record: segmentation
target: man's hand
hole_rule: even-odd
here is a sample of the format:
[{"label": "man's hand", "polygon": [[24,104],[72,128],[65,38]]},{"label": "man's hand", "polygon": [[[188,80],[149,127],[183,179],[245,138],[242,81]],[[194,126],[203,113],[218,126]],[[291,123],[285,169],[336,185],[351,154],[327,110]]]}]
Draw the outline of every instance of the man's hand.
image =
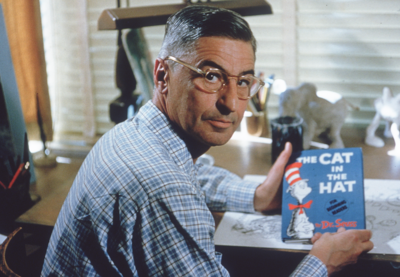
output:
[{"label": "man's hand", "polygon": [[369,251],[373,248],[373,243],[370,241],[372,234],[370,230],[346,230],[342,227],[335,233],[326,233],[322,235],[317,232],[311,240],[313,247],[310,253],[318,258],[326,265],[329,275],[339,270],[346,265],[356,263],[358,257],[361,253]]},{"label": "man's hand", "polygon": [[260,211],[264,211],[276,209],[281,207],[281,203],[282,197],[280,187],[282,179],[284,173],[284,169],[289,159],[292,152],[292,147],[289,142],[285,144],[285,149],[281,153],[272,167],[269,173],[267,178],[256,190],[254,198],[254,206],[255,210]]}]

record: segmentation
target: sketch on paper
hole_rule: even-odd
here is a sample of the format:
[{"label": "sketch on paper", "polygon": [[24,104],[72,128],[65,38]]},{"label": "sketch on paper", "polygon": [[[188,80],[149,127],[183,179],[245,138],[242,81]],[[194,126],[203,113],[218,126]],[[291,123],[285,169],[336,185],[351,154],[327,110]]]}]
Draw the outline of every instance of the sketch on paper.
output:
[{"label": "sketch on paper", "polygon": [[281,215],[273,215],[267,216],[259,214],[247,214],[231,212],[226,212],[216,231],[215,240],[216,245],[222,245],[267,248],[292,249],[303,249],[307,250],[311,249],[311,245],[293,244],[287,244],[282,242],[281,237]]},{"label": "sketch on paper", "polygon": [[265,216],[248,220],[246,221],[247,215],[242,215],[236,222],[236,223],[232,228],[232,232],[238,232],[244,235],[258,237],[266,239],[275,239],[279,240],[280,238],[281,222],[280,217],[269,216]]},{"label": "sketch on paper", "polygon": [[[372,240],[375,246],[370,253],[381,254],[400,254],[400,181],[394,180],[384,180],[366,179],[364,184],[365,190],[366,225],[368,229],[372,230],[373,234]],[[281,215],[246,214],[230,212],[226,212],[218,227],[215,236],[215,241],[216,245],[224,245],[250,247],[272,248],[285,249],[302,249],[307,250],[311,249],[311,245],[306,245],[294,243],[283,243],[281,239]],[[265,175],[261,177],[265,180]]]},{"label": "sketch on paper", "polygon": [[375,247],[371,252],[373,253],[400,254],[400,181],[365,179],[365,189],[367,229],[370,229],[373,233],[372,241],[374,242]]}]

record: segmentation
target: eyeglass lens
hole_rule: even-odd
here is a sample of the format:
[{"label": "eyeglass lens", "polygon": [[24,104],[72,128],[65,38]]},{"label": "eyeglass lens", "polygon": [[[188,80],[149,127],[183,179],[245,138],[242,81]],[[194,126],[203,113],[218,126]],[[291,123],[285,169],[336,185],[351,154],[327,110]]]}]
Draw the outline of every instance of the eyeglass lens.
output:
[{"label": "eyeglass lens", "polygon": [[229,83],[229,79],[232,78],[236,79],[238,97],[246,99],[259,90],[259,81],[251,76],[252,75],[234,77],[229,76],[224,72],[217,69],[208,69],[204,76],[204,88],[209,91],[216,92],[221,89],[223,85],[227,85]]}]

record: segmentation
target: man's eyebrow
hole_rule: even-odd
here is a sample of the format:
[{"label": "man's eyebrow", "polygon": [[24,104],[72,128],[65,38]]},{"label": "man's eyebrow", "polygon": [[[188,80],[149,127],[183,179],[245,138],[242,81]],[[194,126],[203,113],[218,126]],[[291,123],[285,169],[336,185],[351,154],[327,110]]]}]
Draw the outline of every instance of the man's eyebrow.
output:
[{"label": "man's eyebrow", "polygon": [[[198,66],[200,69],[205,66],[208,66],[219,69],[225,72],[228,72],[223,67],[216,63],[210,60],[203,60]],[[253,69],[249,69],[251,70],[244,71],[238,74],[240,75],[240,76],[249,74],[254,75],[254,71]]]}]

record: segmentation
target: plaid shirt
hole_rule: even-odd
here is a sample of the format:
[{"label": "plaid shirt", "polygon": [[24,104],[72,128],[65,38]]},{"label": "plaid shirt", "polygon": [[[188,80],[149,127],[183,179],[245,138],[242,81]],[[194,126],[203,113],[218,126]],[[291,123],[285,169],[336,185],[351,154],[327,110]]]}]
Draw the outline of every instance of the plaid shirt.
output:
[{"label": "plaid shirt", "polygon": [[255,189],[258,184],[243,181],[237,176],[223,169],[214,167],[194,165],[191,156],[184,143],[177,135],[167,118],[149,101],[139,112],[136,117],[118,125],[100,139],[83,163],[60,213],[49,243],[41,276],[230,276],[221,263],[221,255],[215,252],[213,237],[215,230],[214,221],[209,209],[254,212],[253,201]]}]

